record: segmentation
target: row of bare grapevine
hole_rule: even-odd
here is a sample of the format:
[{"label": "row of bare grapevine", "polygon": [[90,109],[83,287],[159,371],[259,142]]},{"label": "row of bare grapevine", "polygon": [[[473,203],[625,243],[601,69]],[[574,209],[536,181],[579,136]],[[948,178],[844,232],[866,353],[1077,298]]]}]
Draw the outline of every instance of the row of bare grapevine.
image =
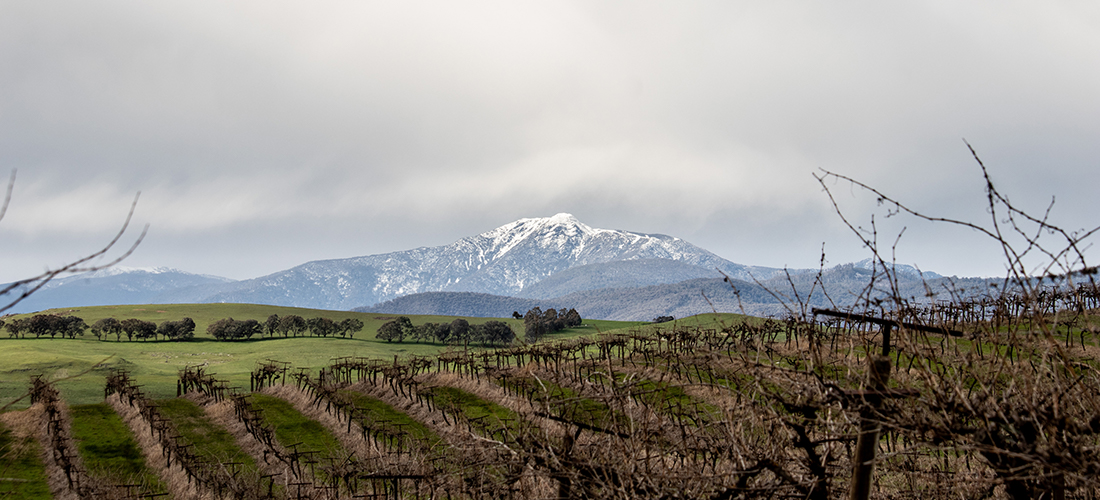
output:
[{"label": "row of bare grapevine", "polygon": [[[269,480],[266,486],[262,484],[261,478],[239,473],[225,464],[209,462],[193,451],[192,447],[175,431],[170,420],[161,415],[155,402],[147,397],[134,382],[127,371],[119,370],[108,376],[106,381],[105,396],[118,394],[121,401],[133,408],[137,409],[141,417],[147,424],[161,446],[163,457],[170,468],[174,462],[184,471],[189,482],[194,482],[201,488],[219,497],[227,497],[245,500],[271,497],[273,488],[273,480]],[[216,388],[211,392],[218,392]]]}]

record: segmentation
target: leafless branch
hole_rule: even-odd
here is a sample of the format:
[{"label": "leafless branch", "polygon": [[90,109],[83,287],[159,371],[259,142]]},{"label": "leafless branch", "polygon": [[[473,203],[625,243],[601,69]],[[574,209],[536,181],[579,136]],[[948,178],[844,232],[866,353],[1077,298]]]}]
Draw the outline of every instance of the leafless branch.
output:
[{"label": "leafless branch", "polygon": [[[149,224],[145,225],[140,234],[126,250],[117,257],[104,264],[89,264],[108,253],[121,239],[127,230],[134,214],[140,196],[140,192],[135,195],[122,226],[112,239],[102,248],[86,256],[54,269],[45,271],[33,277],[16,281],[5,286],[0,291],[0,296],[7,295],[20,288],[24,290],[17,292],[18,296],[0,308],[0,313],[10,309],[20,302],[39,290],[52,280],[60,275],[90,272],[112,267],[131,255],[142,241],[148,232]],[[15,172],[13,171],[3,206],[0,210],[0,220],[6,211],[10,200],[15,178]]]}]

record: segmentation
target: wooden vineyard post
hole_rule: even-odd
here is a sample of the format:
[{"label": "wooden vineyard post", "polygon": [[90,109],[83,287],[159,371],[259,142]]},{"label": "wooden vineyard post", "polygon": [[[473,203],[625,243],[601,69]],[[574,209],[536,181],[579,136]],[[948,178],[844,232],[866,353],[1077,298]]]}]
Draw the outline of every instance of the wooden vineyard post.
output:
[{"label": "wooden vineyard post", "polygon": [[882,426],[875,416],[884,398],[909,397],[919,395],[917,391],[909,389],[892,390],[888,389],[891,366],[890,352],[891,346],[891,333],[894,327],[958,337],[963,337],[963,332],[940,327],[934,327],[885,319],[846,312],[812,308],[813,316],[822,315],[839,318],[849,322],[863,322],[880,325],[882,329],[881,357],[868,353],[870,358],[867,391],[845,391],[849,397],[858,396],[863,404],[860,411],[860,428],[853,460],[853,474],[849,500],[867,500],[869,496],[878,442]]},{"label": "wooden vineyard post", "polygon": [[875,416],[875,412],[881,404],[882,397],[872,392],[885,391],[890,373],[891,365],[890,358],[886,356],[872,357],[869,373],[869,393],[865,397],[865,404],[860,411],[860,428],[853,460],[853,474],[849,498],[851,500],[867,500],[869,496],[881,427]]}]

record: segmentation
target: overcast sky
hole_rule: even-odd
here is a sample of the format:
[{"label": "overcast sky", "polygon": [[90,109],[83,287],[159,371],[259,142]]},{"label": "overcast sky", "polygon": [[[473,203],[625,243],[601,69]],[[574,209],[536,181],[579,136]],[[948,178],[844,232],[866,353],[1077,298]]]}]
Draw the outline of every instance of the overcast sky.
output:
[{"label": "overcast sky", "polygon": [[[1100,9],[1095,2],[590,2],[520,2],[40,1],[0,0],[0,179],[18,168],[11,207],[0,225],[0,281],[22,278],[96,250],[113,236],[138,190],[141,194],[130,239],[149,223],[149,235],[125,265],[161,266],[240,279],[261,276],[312,260],[358,256],[446,244],[521,218],[570,212],[590,226],[678,236],[740,264],[799,268],[818,266],[823,245],[828,266],[869,256],[837,216],[813,174],[825,169],[854,177],[924,212],[989,224],[980,172],[963,139],[978,151],[999,188],[1015,203],[1040,215],[1055,196],[1050,220],[1072,230],[1100,225]],[[842,184],[829,184],[853,222],[868,227],[872,212],[886,249],[904,226],[896,260],[948,275],[1004,275],[1000,248],[971,231],[899,217],[885,219],[874,198]]]}]

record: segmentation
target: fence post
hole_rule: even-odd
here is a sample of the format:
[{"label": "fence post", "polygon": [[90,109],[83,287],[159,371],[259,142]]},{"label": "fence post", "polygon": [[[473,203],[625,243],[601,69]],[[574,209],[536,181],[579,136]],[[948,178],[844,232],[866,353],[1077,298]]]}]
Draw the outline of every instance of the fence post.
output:
[{"label": "fence post", "polygon": [[[881,429],[881,425],[875,415],[875,410],[881,405],[882,396],[877,394],[867,394],[865,398],[865,403],[860,412],[860,427],[853,464],[853,474],[849,498],[851,500],[867,500],[869,496],[876,453]],[[889,357],[881,356],[871,358],[868,388],[875,392],[886,390],[892,364]]]}]

